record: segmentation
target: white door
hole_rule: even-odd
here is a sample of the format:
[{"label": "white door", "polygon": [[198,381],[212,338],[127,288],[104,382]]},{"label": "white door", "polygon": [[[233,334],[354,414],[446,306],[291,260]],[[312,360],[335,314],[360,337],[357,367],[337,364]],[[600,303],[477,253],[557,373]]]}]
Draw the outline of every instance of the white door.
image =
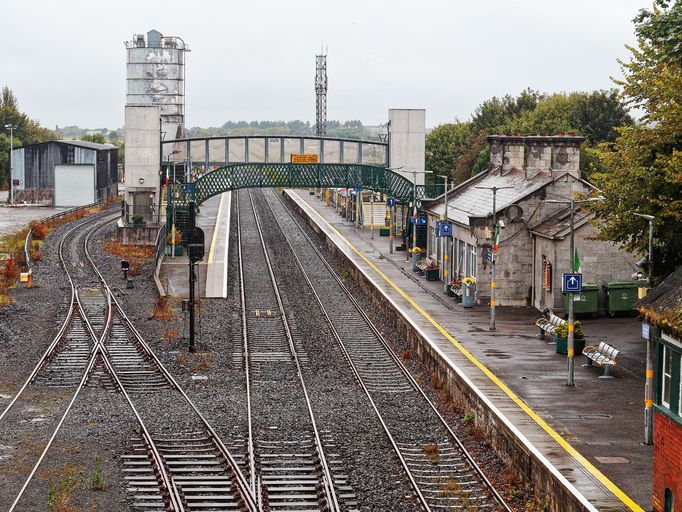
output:
[{"label": "white door", "polygon": [[94,165],[69,165],[64,164],[55,166],[55,179],[54,202],[55,206],[75,207],[90,204],[95,202],[95,172]]}]

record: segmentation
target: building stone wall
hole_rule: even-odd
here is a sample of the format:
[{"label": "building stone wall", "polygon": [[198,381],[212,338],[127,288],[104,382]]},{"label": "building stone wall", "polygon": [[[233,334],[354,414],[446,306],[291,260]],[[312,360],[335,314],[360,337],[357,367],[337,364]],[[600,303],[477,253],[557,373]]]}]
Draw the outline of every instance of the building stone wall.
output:
[{"label": "building stone wall", "polygon": [[[583,284],[599,284],[599,308],[600,312],[605,312],[605,296],[602,285],[608,282],[631,280],[631,275],[636,269],[634,264],[636,257],[619,248],[615,243],[595,240],[591,239],[599,229],[589,222],[577,228],[575,232],[575,246],[579,253],[583,274]],[[563,240],[552,240],[536,235],[533,247],[535,252],[534,259],[536,271],[534,275],[534,285],[535,291],[533,305],[539,309],[547,307],[558,311],[563,312],[563,295],[561,291],[561,274],[571,271],[570,238],[568,234]],[[543,254],[552,265],[552,291],[547,291],[542,289],[542,268]]]},{"label": "building stone wall", "polygon": [[[15,204],[36,204],[52,206],[54,202],[54,189],[14,189],[14,198]],[[8,196],[8,202],[9,200],[9,194]]]}]

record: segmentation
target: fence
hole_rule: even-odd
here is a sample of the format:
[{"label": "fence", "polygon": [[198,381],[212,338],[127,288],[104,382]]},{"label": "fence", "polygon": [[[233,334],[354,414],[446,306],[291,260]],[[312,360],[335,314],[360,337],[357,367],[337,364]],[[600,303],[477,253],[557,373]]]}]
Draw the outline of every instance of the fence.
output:
[{"label": "fence", "polygon": [[155,204],[147,205],[128,204],[125,200],[121,202],[122,210],[122,216],[126,224],[154,224],[161,224],[161,209]]},{"label": "fence", "polygon": [[[100,206],[102,205],[102,201],[97,201],[97,202],[69,209],[39,220],[40,224],[48,224],[73,213],[78,211]],[[32,270],[32,263],[30,259],[30,247],[33,237],[32,224],[27,233],[24,246],[25,262],[28,270]],[[33,223],[38,219],[34,219]]]}]

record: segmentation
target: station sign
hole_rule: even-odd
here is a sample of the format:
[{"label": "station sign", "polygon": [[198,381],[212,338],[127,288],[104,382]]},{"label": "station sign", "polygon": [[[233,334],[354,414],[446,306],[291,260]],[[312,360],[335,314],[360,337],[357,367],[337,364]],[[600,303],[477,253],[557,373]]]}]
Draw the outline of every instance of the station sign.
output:
[{"label": "station sign", "polygon": [[319,164],[319,154],[291,154],[290,163],[295,164]]},{"label": "station sign", "polygon": [[388,198],[387,201],[387,207],[391,208],[395,206],[396,204],[396,199],[394,198]]},{"label": "station sign", "polygon": [[576,273],[563,273],[562,276],[562,292],[582,292],[582,274]]},{"label": "station sign", "polygon": [[416,225],[425,225],[427,224],[427,220],[426,216],[419,216],[417,217],[413,217],[411,218],[411,222]]},{"label": "station sign", "polygon": [[436,237],[452,237],[452,224],[448,222],[442,221],[436,221]]}]

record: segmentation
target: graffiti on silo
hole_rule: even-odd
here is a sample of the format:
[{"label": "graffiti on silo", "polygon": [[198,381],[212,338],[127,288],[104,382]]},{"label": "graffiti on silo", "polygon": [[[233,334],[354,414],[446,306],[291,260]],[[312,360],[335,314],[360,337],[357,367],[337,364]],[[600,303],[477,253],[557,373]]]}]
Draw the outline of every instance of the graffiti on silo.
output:
[{"label": "graffiti on silo", "polygon": [[133,40],[126,43],[128,55],[127,68],[127,105],[157,105],[161,106],[162,128],[166,140],[182,137],[184,130],[184,77],[185,53],[188,49],[183,41],[176,37],[164,37],[156,31],[150,31],[147,36],[139,35],[134,36]]}]

